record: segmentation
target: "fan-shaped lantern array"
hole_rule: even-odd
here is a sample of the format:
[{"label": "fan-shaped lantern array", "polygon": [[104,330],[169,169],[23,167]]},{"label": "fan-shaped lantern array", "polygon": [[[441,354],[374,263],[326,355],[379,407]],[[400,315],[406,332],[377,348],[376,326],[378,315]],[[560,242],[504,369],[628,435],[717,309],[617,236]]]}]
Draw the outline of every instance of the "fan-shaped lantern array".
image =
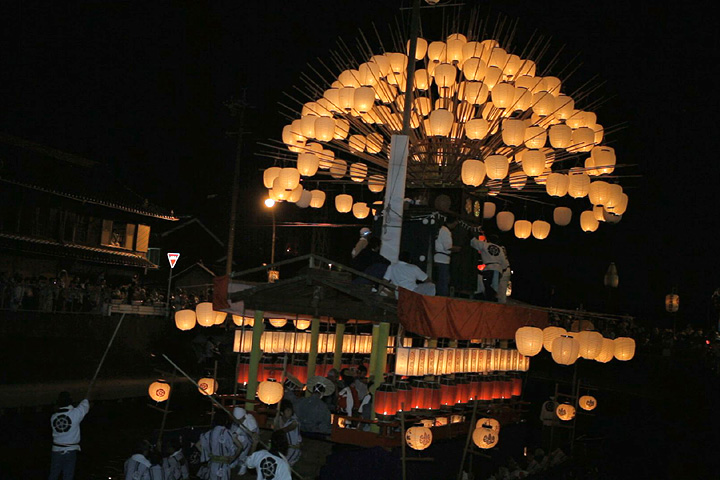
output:
[{"label": "fan-shaped lantern array", "polygon": [[[510,195],[548,195],[554,198],[569,196],[575,204],[589,200],[597,208],[595,222],[581,214],[580,225],[586,233],[598,229],[598,221],[617,223],[628,207],[628,198],[616,180],[605,182],[606,175],[617,175],[618,164],[615,150],[603,144],[605,131],[594,112],[583,110],[567,92],[561,78],[537,75],[542,66],[505,49],[496,39],[469,38],[456,32],[442,40],[417,39],[416,51],[410,52],[410,41],[405,39],[405,52],[388,52],[355,59],[344,54],[348,65],[327,83],[324,79],[308,79],[309,97],[296,119],[282,129],[283,148],[297,154],[295,166],[271,167],[264,172],[263,182],[272,200],[296,203],[299,208],[320,208],[325,199],[298,186],[301,178],[322,182],[330,179],[364,184],[374,195],[384,191],[391,136],[402,131],[406,102],[412,109],[409,113],[410,138],[407,184],[415,188],[434,188],[438,186],[462,186],[476,194],[496,196]],[[537,219],[526,236],[526,220],[517,221],[507,213],[496,219],[503,232],[515,228],[520,237],[546,238],[550,233],[549,223]],[[332,194],[338,211],[362,218],[366,208],[354,203],[345,191]],[[556,225],[567,225],[572,217],[569,204],[553,212]],[[414,75],[407,91],[407,62],[415,62]],[[530,52],[543,51],[549,46],[541,43],[523,49]],[[295,160],[283,154],[275,159],[288,164]],[[494,216],[483,209],[485,219]],[[580,206],[576,211],[591,210]]]}]

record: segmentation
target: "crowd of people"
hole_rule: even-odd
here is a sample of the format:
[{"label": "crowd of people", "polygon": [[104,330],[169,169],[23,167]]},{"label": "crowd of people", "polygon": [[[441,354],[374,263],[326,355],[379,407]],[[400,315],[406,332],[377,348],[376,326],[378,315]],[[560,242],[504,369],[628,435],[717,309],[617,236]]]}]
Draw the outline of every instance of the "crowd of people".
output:
[{"label": "crowd of people", "polygon": [[[379,238],[372,236],[372,232],[366,228],[361,229],[360,237],[351,252],[353,268],[368,275],[386,280],[397,286],[411,290],[424,295],[453,296],[450,264],[453,254],[460,251],[463,247],[454,241],[453,232],[459,223],[458,218],[448,215],[439,229],[434,242],[433,267],[435,278],[433,282],[426,272],[414,263],[409,253],[405,251],[399,253],[398,261],[393,263],[381,255],[381,243]],[[506,250],[503,246],[499,245],[497,238],[488,239],[484,234],[470,240],[470,246],[477,251],[482,260],[483,269],[479,273],[473,297],[506,304],[506,294],[510,280],[511,272]],[[364,278],[357,278],[355,283],[373,283]]]},{"label": "crowd of people", "polygon": [[[25,278],[21,274],[9,275],[5,272],[0,272],[0,309],[51,312],[94,313],[103,313],[105,305],[114,304],[125,304],[149,306],[166,306],[166,289],[159,287],[144,286],[137,275],[127,279],[109,283],[103,273],[92,279],[70,274],[64,269],[56,275],[43,275]],[[174,289],[171,293],[172,306],[176,309],[191,307],[212,297],[209,292],[200,293],[187,291],[183,289]]]}]

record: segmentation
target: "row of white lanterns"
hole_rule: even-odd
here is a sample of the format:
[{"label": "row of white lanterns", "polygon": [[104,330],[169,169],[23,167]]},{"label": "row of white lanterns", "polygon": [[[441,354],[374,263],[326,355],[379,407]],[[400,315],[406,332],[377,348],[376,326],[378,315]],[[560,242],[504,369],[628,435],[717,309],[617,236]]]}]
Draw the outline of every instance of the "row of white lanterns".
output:
[{"label": "row of white lanterns", "polygon": [[[215,311],[211,302],[203,302],[196,305],[195,309],[185,309],[175,312],[175,322],[178,329],[186,331],[194,328],[196,324],[204,327],[208,327],[222,325],[228,317],[228,312]],[[233,314],[231,317],[234,324],[239,327],[246,326],[252,327],[254,324],[254,317],[241,316]],[[282,328],[288,323],[288,317],[269,314],[268,320],[271,325],[276,328]],[[296,317],[291,319],[295,327],[299,330],[304,330],[310,327],[311,323],[310,319],[306,317]]]},{"label": "row of white lanterns", "polygon": [[520,354],[518,350],[494,348],[485,349],[479,348],[404,348],[397,348],[395,367],[395,374],[403,376],[445,375],[459,373],[480,373],[516,371],[527,371],[529,367],[529,358]]},{"label": "row of white lanterns", "polygon": [[[294,354],[310,354],[311,334],[307,332],[274,332],[263,332],[261,337],[260,348],[264,353],[277,354],[289,353]],[[370,354],[372,349],[372,336],[368,334],[343,334],[342,354]],[[249,330],[236,330],[234,338],[233,351],[237,353],[250,353],[252,349],[252,338],[253,332]],[[333,353],[336,345],[336,333],[320,333],[318,339],[318,354]],[[395,347],[395,337],[388,337],[387,348]],[[409,346],[412,342],[412,338],[403,338],[403,344]]]},{"label": "row of white lanterns", "polygon": [[553,361],[563,365],[570,365],[574,363],[580,358],[606,363],[614,358],[621,361],[627,361],[633,359],[635,352],[635,341],[628,337],[619,337],[615,339],[604,338],[599,332],[591,331],[569,332],[562,327],[552,326],[541,329],[536,327],[526,326],[517,330],[515,340],[519,352],[528,357],[536,356],[543,348],[552,354]]}]

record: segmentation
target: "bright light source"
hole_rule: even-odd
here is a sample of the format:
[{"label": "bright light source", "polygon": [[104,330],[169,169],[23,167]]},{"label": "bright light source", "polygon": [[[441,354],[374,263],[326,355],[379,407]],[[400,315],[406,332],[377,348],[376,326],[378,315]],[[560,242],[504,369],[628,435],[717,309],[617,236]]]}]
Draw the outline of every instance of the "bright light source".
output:
[{"label": "bright light source", "polygon": [[276,204],[275,200],[269,198],[265,200],[264,203],[266,207],[271,208]]}]

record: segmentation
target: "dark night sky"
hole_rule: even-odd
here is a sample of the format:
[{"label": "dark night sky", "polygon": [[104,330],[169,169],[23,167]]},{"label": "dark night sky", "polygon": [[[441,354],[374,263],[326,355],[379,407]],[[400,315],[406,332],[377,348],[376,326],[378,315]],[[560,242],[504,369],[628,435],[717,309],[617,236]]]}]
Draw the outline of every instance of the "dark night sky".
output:
[{"label": "dark night sky", "polygon": [[[335,2],[246,1],[63,2],[3,1],[0,13],[0,46],[4,63],[0,75],[0,130],[108,164],[123,181],[155,202],[183,214],[200,214],[221,230],[226,222],[225,208],[236,141],[225,134],[235,125],[222,104],[245,86],[252,106],[243,174],[243,204],[250,212],[257,208],[258,169],[266,164],[251,154],[256,141],[279,137],[283,121],[276,105],[315,58],[325,56],[338,36],[352,42],[359,27],[369,31],[374,20],[381,31],[409,1]],[[620,224],[591,236],[553,232],[548,243],[507,239],[519,286],[524,286],[526,299],[547,304],[547,283],[600,309],[602,276],[610,261],[616,261],[620,275],[619,301],[623,310],[644,315],[652,324],[663,320],[663,297],[676,284],[682,297],[681,318],[703,324],[709,317],[709,296],[717,285],[718,257],[711,249],[718,231],[717,148],[713,143],[712,110],[717,107],[710,67],[716,57],[713,12],[684,2],[647,6],[642,2],[490,2],[476,3],[519,20],[519,36],[526,39],[535,31],[552,37],[553,46],[565,46],[568,58],[577,53],[582,64],[576,81],[596,75],[605,83],[598,92],[609,99],[598,112],[599,122],[607,126],[627,121],[627,127],[612,138],[620,163],[638,164],[634,172],[644,176],[631,182],[630,208]],[[239,221],[257,222],[250,214]],[[221,194],[208,201],[207,194]]]}]

